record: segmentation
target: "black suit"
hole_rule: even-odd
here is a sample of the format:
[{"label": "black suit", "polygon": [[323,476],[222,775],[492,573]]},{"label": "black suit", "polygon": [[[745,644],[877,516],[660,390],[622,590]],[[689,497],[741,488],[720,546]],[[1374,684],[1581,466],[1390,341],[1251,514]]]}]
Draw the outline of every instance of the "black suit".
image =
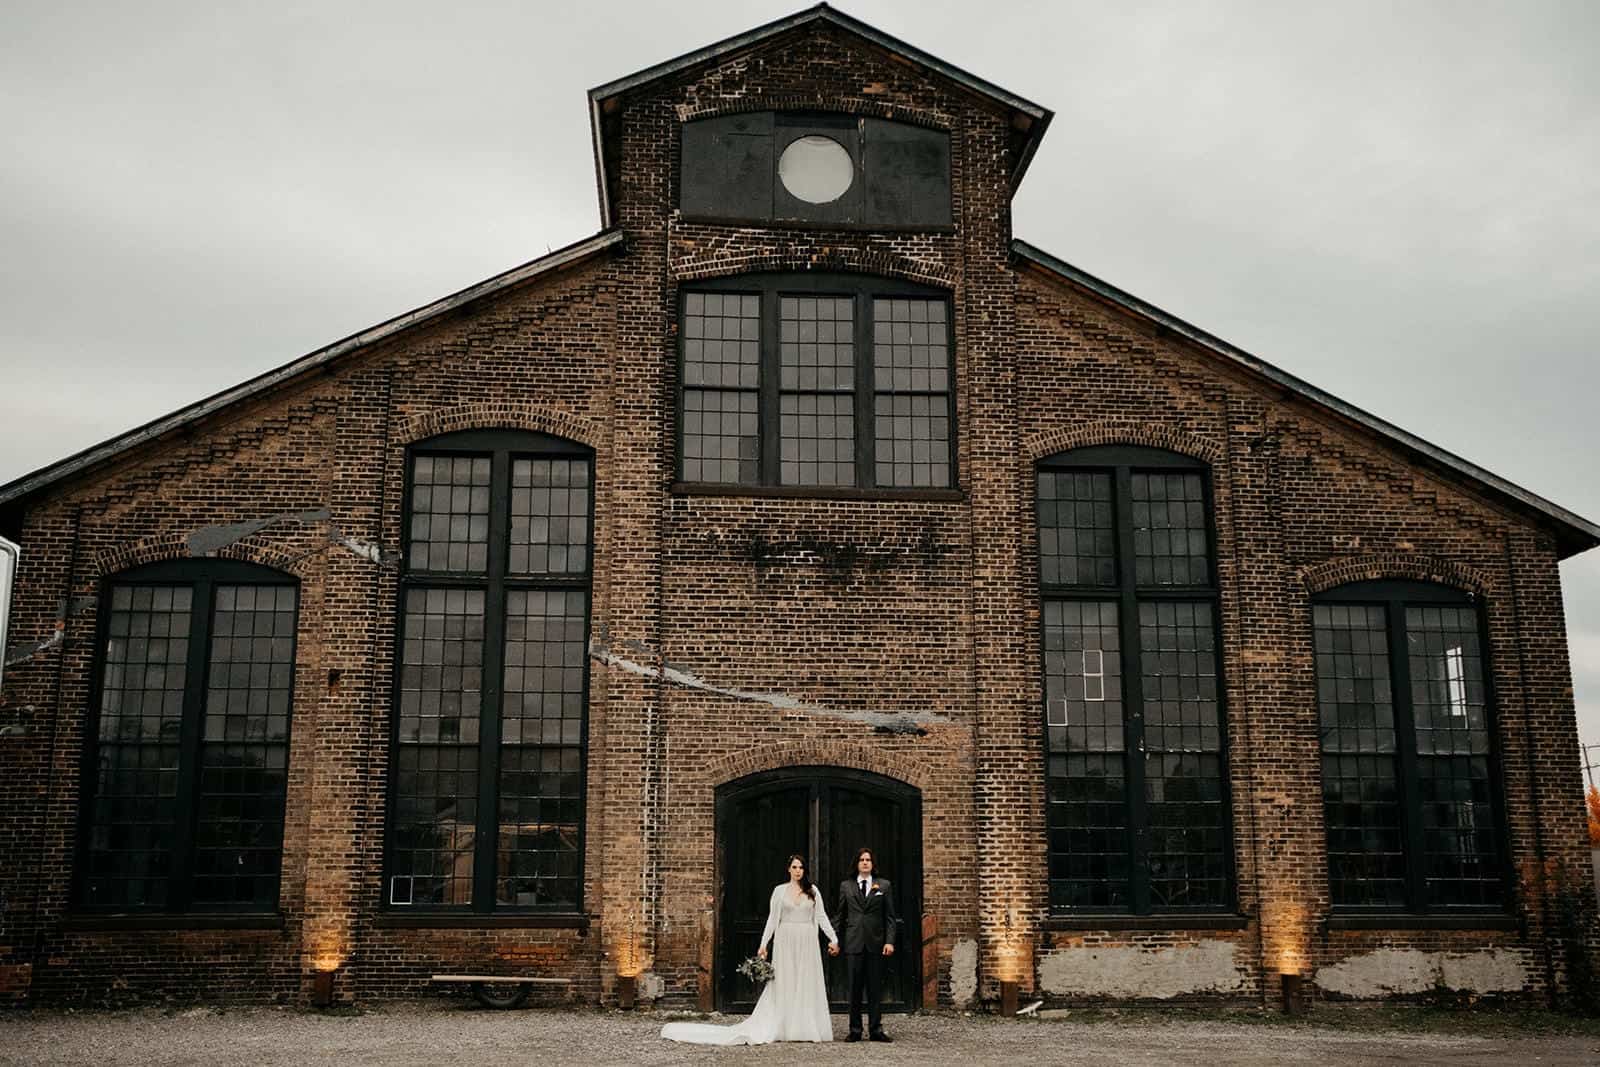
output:
[{"label": "black suit", "polygon": [[893,903],[890,883],[886,878],[874,877],[869,880],[869,894],[862,895],[858,876],[841,881],[836,912],[832,919],[841,947],[847,959],[850,982],[849,1030],[854,1034],[861,1034],[862,995],[865,991],[871,1033],[881,1033],[881,996],[884,965],[883,947],[895,944],[899,922]]}]

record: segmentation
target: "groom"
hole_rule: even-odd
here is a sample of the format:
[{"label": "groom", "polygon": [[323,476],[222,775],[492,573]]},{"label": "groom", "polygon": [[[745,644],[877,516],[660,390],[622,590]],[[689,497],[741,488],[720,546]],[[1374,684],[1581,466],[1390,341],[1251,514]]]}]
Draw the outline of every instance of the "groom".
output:
[{"label": "groom", "polygon": [[862,993],[866,993],[870,1026],[869,1035],[871,1041],[890,1042],[881,1025],[881,997],[883,973],[886,962],[895,952],[895,940],[899,923],[893,904],[889,881],[876,875],[872,851],[864,847],[857,850],[855,876],[841,881],[836,912],[832,919],[838,939],[847,958],[850,987],[849,1030],[846,1041],[860,1041],[862,1037]]}]

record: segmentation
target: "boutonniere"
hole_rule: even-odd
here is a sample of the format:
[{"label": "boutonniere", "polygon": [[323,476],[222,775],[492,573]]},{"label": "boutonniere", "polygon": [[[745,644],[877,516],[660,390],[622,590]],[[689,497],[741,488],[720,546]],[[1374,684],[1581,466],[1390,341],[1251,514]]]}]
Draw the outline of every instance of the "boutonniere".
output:
[{"label": "boutonniere", "polygon": [[875,882],[870,884],[869,895],[880,892],[880,886]]}]

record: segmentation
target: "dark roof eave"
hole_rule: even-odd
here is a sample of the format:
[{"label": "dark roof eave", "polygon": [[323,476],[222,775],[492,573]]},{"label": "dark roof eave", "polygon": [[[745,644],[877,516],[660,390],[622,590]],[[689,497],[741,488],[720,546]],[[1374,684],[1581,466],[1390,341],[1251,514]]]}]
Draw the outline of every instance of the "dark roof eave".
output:
[{"label": "dark roof eave", "polygon": [[591,89],[589,96],[596,163],[599,172],[602,226],[613,225],[605,165],[601,113],[605,102],[653,82],[751,48],[775,36],[813,22],[828,22],[925,68],[943,78],[1010,111],[1027,116],[1031,121],[1027,141],[1010,181],[1014,193],[1054,112],[921,50],[885,32],[822,3]]},{"label": "dark roof eave", "polygon": [[4,507],[108,461],[126,451],[157,439],[227,408],[328,365],[342,357],[461,308],[468,303],[505,290],[536,277],[578,264],[622,243],[625,235],[613,229],[587,238],[328,345],[270,371],[0,486],[0,507]]},{"label": "dark roof eave", "polygon": [[1477,483],[1523,512],[1531,511],[1555,526],[1559,558],[1564,559],[1600,545],[1600,526],[1465,459],[1416,436],[1190,324],[1022,240],[1013,239],[1013,254],[1115,305],[1188,340],[1396,444],[1415,456]]}]

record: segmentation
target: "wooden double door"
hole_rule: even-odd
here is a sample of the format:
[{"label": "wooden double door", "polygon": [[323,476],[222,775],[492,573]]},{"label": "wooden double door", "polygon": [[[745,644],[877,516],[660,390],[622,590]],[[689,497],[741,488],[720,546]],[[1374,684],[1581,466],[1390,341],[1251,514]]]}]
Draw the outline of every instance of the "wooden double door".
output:
[{"label": "wooden double door", "polygon": [[[785,880],[789,855],[797,853],[806,857],[810,873],[832,916],[841,880],[854,873],[853,858],[858,847],[872,847],[879,874],[891,881],[896,909],[902,921],[896,953],[885,970],[883,1009],[903,1012],[919,1007],[921,984],[921,816],[919,791],[909,785],[872,773],[827,766],[803,766],[766,772],[730,782],[717,791],[717,854],[720,890],[715,998],[719,1010],[743,1013],[752,1009],[757,990],[735,970],[740,962],[756,952],[766,922],[772,888]],[[831,1007],[837,1013],[847,1011],[849,990],[845,957],[830,958],[823,952]]]}]

